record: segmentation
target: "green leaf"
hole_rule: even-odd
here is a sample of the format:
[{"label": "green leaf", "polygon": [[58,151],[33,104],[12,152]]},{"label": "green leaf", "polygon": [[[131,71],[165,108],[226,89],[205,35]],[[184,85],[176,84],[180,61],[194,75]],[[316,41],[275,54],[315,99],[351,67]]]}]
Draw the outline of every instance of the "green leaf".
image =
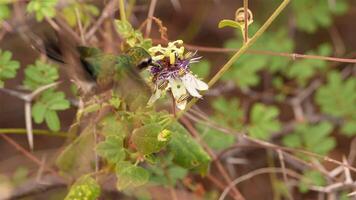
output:
[{"label": "green leaf", "polygon": [[174,155],[173,160],[176,164],[183,167],[187,169],[192,169],[199,172],[204,175],[207,173],[211,159],[210,157],[196,141],[192,138],[184,127],[177,122],[173,122],[169,128],[172,132],[172,137],[171,141],[168,146],[170,151]]},{"label": "green leaf", "polygon": [[273,107],[268,107],[262,104],[258,103],[252,107],[251,113],[251,117],[250,122],[247,129],[248,129],[248,133],[253,137],[260,139],[268,139],[272,133],[276,132],[280,130],[280,124],[278,120],[279,111],[277,108]]},{"label": "green leaf", "polygon": [[70,105],[69,101],[65,99],[65,94],[62,92],[57,92],[52,89],[47,89],[49,90],[44,91],[36,101],[33,106],[32,109],[32,115],[34,119],[35,123],[42,123],[45,118],[46,123],[51,130],[54,131],[59,131],[60,127],[60,121],[59,119],[56,111],[68,109]]},{"label": "green leaf", "polygon": [[0,88],[4,86],[4,81],[15,77],[20,66],[19,62],[17,61],[11,60],[12,54],[11,52],[7,51],[2,51],[0,48]]},{"label": "green leaf", "polygon": [[63,8],[61,12],[63,16],[67,22],[71,27],[75,27],[78,26],[77,23],[78,22],[77,18],[77,14],[76,12],[78,11],[79,18],[84,28],[89,26],[91,21],[94,20],[94,17],[98,16],[100,13],[98,8],[94,5],[83,2],[77,3],[79,2],[75,2]]},{"label": "green leaf", "polygon": [[56,112],[57,111],[49,110],[45,113],[45,119],[46,123],[48,126],[50,130],[55,131],[59,131],[60,129],[60,123],[59,118]]},{"label": "green leaf", "polygon": [[237,22],[232,20],[223,19],[225,20],[221,20],[218,25],[218,28],[230,27],[235,28],[242,29],[244,28],[240,26],[242,25]]},{"label": "green leaf", "polygon": [[[10,9],[9,9],[8,5],[0,3],[0,20],[5,20],[10,17],[11,13]],[[1,24],[0,26],[1,28]]]},{"label": "green leaf", "polygon": [[123,119],[121,119],[117,117],[114,115],[109,115],[100,121],[99,125],[101,128],[101,133],[105,136],[118,136],[123,138],[129,134],[129,130],[127,126],[128,122],[127,122]]},{"label": "green leaf", "polygon": [[[223,76],[223,80],[234,81],[237,87],[246,88],[260,84],[260,77],[258,72],[263,69],[268,69],[271,73],[279,72],[283,72],[287,66],[289,62],[289,58],[266,55],[255,55],[245,54],[238,59],[233,65],[229,72]],[[251,47],[251,50],[257,50],[277,52],[286,52],[291,53],[294,48],[294,44],[288,35],[288,32],[284,29],[281,28],[276,31],[264,33],[262,37]],[[225,43],[224,47],[229,48],[235,48],[240,49],[243,43],[243,38],[240,30],[236,30],[236,38],[230,39]],[[254,34],[258,29],[259,25],[255,23],[251,25],[251,28],[249,28],[249,33]]]},{"label": "green leaf", "polygon": [[25,72],[25,78],[23,83],[25,87],[29,89],[34,90],[42,86],[50,84],[55,82],[59,77],[58,70],[55,66],[45,63],[40,60],[36,60],[35,65],[30,65],[26,67]]},{"label": "green leaf", "polygon": [[301,124],[296,127],[294,132],[288,135],[284,136],[283,141],[282,139],[283,144],[289,147],[296,148],[303,148],[309,151],[322,155],[326,155],[336,146],[336,142],[334,138],[330,137],[330,135],[332,132],[333,128],[331,124],[326,122],[324,122],[317,124]]},{"label": "green leaf", "polygon": [[309,170],[304,172],[303,176],[300,181],[299,186],[299,190],[303,193],[304,193],[308,192],[308,188],[311,186],[324,186],[326,183],[326,181],[323,174],[322,174],[318,171],[313,170]]},{"label": "green leaf", "polygon": [[134,47],[136,46],[141,47],[147,50],[151,47],[152,47],[152,40],[148,38],[145,39],[142,34],[139,30],[135,30],[129,22],[125,20],[115,20],[115,24],[116,30],[122,38],[126,40],[126,42],[130,47]]},{"label": "green leaf", "polygon": [[133,165],[127,162],[122,162],[117,164],[116,170],[116,174],[118,178],[116,186],[117,186],[118,190],[122,191],[123,190],[132,189],[143,185],[147,183],[149,179],[149,172],[145,169],[141,167]]},{"label": "green leaf", "polygon": [[61,171],[71,176],[77,177],[82,175],[86,173],[91,173],[94,169],[92,164],[95,158],[95,154],[94,149],[95,142],[93,130],[94,129],[93,125],[90,125],[85,128],[77,138],[64,149],[58,157],[56,161],[56,165],[58,166]]},{"label": "green leaf", "polygon": [[221,132],[222,131],[215,130],[203,124],[197,124],[197,128],[199,132],[201,135],[201,137],[208,146],[215,150],[221,150],[225,149],[229,147],[233,144],[235,143],[235,136],[233,135]]},{"label": "green leaf", "polygon": [[71,187],[68,194],[67,195],[64,200],[95,200],[99,198],[101,191],[99,184],[97,183],[95,179],[92,178],[88,175],[84,175],[86,176],[83,176],[74,183]]},{"label": "green leaf", "polygon": [[[327,66],[327,62],[322,60],[310,59],[303,59],[295,61],[294,61],[292,65],[285,70],[288,77],[293,78],[295,78],[300,85],[305,85],[307,84],[309,79],[315,75],[316,73],[320,73],[321,71],[325,70]],[[309,55],[312,55],[329,56],[332,52],[331,46],[328,44],[321,44],[316,51],[309,51],[305,54]]]},{"label": "green leaf", "polygon": [[45,17],[52,18],[55,16],[56,12],[55,7],[58,1],[59,0],[31,0],[27,6],[27,12],[31,13],[35,13],[36,19],[37,21],[41,22]]},{"label": "green leaf", "polygon": [[47,108],[45,104],[44,106],[44,104],[40,102],[36,102],[32,107],[32,115],[34,119],[35,123],[41,123],[44,121],[46,110],[47,112]]},{"label": "green leaf", "polygon": [[96,149],[98,154],[103,157],[110,162],[114,164],[124,160],[126,155],[123,146],[123,138],[122,138],[118,136],[107,136],[105,140],[97,145]]},{"label": "green leaf", "polygon": [[207,60],[201,60],[201,61],[195,64],[193,64],[191,69],[194,74],[198,75],[198,77],[205,79],[206,79],[210,72],[211,66],[210,62]]},{"label": "green leaf", "polygon": [[356,91],[356,80],[353,76],[343,81],[341,74],[338,72],[332,71],[328,76],[328,80],[327,84],[319,88],[315,96],[316,103],[320,105],[320,110],[324,113],[336,117],[343,118],[345,122],[342,126],[341,131],[346,135],[351,136],[355,134],[356,130],[355,123],[356,116],[355,112],[356,108],[356,93],[353,91]]},{"label": "green leaf", "polygon": [[138,151],[144,155],[159,152],[162,148],[166,146],[170,139],[170,135],[171,135],[170,131],[169,131],[165,129],[163,131],[163,127],[158,124],[154,123],[156,124],[149,124],[141,127],[134,130],[132,136],[132,141],[135,145]]},{"label": "green leaf", "polygon": [[314,33],[321,27],[329,27],[332,23],[333,14],[339,14],[337,15],[344,14],[346,11],[348,6],[345,0],[340,0],[336,1],[314,0],[313,1],[307,0],[300,0],[291,2],[292,8],[294,12],[296,23],[298,29],[310,33]]},{"label": "green leaf", "polygon": [[356,135],[356,120],[350,120],[348,121],[347,121],[343,124],[342,129],[342,131],[345,135],[352,136]]}]

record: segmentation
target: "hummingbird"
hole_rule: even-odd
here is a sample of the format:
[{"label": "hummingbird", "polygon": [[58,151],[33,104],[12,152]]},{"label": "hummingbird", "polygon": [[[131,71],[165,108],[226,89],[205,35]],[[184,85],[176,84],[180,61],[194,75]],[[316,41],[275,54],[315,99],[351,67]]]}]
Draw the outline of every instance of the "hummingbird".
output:
[{"label": "hummingbird", "polygon": [[57,38],[49,38],[47,37],[42,48],[34,46],[36,49],[45,54],[51,59],[57,62],[68,65],[67,68],[68,73],[72,81],[77,84],[84,95],[90,96],[90,95],[111,89],[115,95],[122,99],[129,108],[129,110],[134,110],[145,107],[150,94],[150,89],[140,74],[141,71],[154,64],[150,55],[144,48],[138,47],[132,47],[120,54],[107,53],[98,48],[80,45],[75,46],[71,45],[75,42],[68,41],[57,35]]}]

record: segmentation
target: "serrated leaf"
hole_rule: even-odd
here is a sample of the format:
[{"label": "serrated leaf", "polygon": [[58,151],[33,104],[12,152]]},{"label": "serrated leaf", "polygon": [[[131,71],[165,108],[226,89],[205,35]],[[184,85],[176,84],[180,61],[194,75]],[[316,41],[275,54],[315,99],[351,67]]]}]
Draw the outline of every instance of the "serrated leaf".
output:
[{"label": "serrated leaf", "polygon": [[[327,27],[332,24],[332,20],[333,14],[341,14],[345,13],[348,7],[346,1],[342,0],[336,1],[314,0],[315,1],[305,0],[300,0],[291,2],[292,8],[294,12],[296,23],[298,29],[309,33],[313,33],[317,31],[321,27]],[[304,12],[299,12],[302,10]]]},{"label": "serrated leaf", "polygon": [[126,43],[131,47],[135,47],[136,46],[141,47],[147,50],[152,46],[152,40],[148,38],[145,39],[142,34],[139,30],[135,30],[129,22],[125,20],[115,20],[115,24],[116,30],[123,39],[125,39]]},{"label": "serrated leaf", "polygon": [[65,99],[65,94],[62,92],[57,92],[52,89],[47,89],[49,90],[44,91],[36,101],[33,106],[32,109],[32,115],[36,123],[42,123],[44,118],[45,119],[47,126],[53,131],[59,131],[60,127],[60,121],[59,119],[56,111],[68,109],[70,105],[69,101]]},{"label": "serrated leaf", "polygon": [[71,176],[76,177],[83,175],[83,174],[92,172],[93,168],[92,164],[95,158],[95,154],[94,149],[95,142],[93,130],[94,128],[91,124],[85,128],[77,138],[63,150],[56,160],[56,164],[61,171]]},{"label": "serrated leaf", "polygon": [[59,0],[44,0],[46,1],[40,0],[31,0],[27,5],[27,9],[26,7],[27,12],[31,13],[35,13],[36,19],[37,21],[41,22],[45,17],[52,18],[55,16],[56,12],[55,7],[58,1]]},{"label": "serrated leaf", "polygon": [[57,111],[49,110],[47,111],[46,111],[45,115],[45,119],[46,123],[50,130],[55,131],[59,131],[60,129],[60,121],[58,116],[56,112]]},{"label": "serrated leaf", "polygon": [[122,138],[118,136],[107,136],[105,140],[97,145],[96,149],[98,154],[103,157],[110,162],[114,164],[124,160],[126,155],[125,151],[123,147],[123,138]]},{"label": "serrated leaf", "polygon": [[141,167],[130,164],[126,162],[121,162],[123,163],[118,163],[116,169],[116,174],[118,178],[117,183],[116,185],[118,190],[122,191],[123,190],[132,189],[143,185],[147,183],[149,179],[149,172],[145,169]]},{"label": "serrated leaf", "polygon": [[283,141],[282,139],[283,144],[289,147],[296,148],[303,148],[309,151],[322,155],[326,155],[330,151],[336,146],[336,142],[334,138],[330,137],[333,129],[332,125],[326,122],[323,122],[318,124],[301,124],[296,127],[294,132],[288,135],[284,136]]},{"label": "serrated leaf", "polygon": [[272,133],[276,132],[280,130],[280,124],[278,120],[279,111],[277,108],[273,107],[268,107],[262,104],[258,103],[252,107],[251,112],[251,117],[250,122],[247,129],[248,129],[248,134],[249,134],[253,137],[260,139],[268,139]]},{"label": "serrated leaf", "polygon": [[129,131],[127,126],[128,124],[128,122],[126,120],[122,119],[119,118],[114,115],[109,115],[100,121],[99,125],[101,128],[101,133],[106,136],[118,136],[123,138],[128,135]]},{"label": "serrated leaf", "polygon": [[192,138],[184,127],[178,123],[174,122],[168,127],[172,132],[172,137],[171,141],[168,145],[170,152],[174,155],[173,160],[176,164],[183,167],[187,169],[192,169],[199,172],[204,175],[207,173],[211,159],[210,157],[198,143]]},{"label": "serrated leaf", "polygon": [[[236,87],[245,88],[258,85],[260,82],[260,77],[258,72],[263,69],[267,69],[272,72],[284,71],[289,61],[289,58],[283,58],[274,56],[266,55],[249,55],[247,54],[240,57],[233,65],[229,72],[223,76],[223,80],[232,80],[236,83]],[[287,31],[283,29],[278,29],[277,31],[264,33],[262,37],[251,47],[251,50],[257,50],[279,52],[292,52],[294,48],[294,43],[289,37]],[[235,48],[240,49],[243,43],[243,38],[239,29],[236,33],[236,38],[228,40],[223,47],[230,48]],[[257,31],[259,25],[255,23],[251,25],[249,29],[249,33],[253,34]]]},{"label": "serrated leaf", "polygon": [[347,121],[343,124],[342,128],[342,132],[347,135],[349,136],[353,136],[356,135],[356,120],[349,120],[351,121]]},{"label": "serrated leaf", "polygon": [[34,90],[42,86],[50,84],[55,82],[59,77],[58,70],[55,66],[45,63],[40,60],[36,60],[35,64],[27,66],[25,70],[25,78],[23,83],[25,87],[29,89]]},{"label": "serrated leaf", "polygon": [[162,148],[166,146],[169,141],[171,133],[168,131],[166,136],[162,138],[160,135],[163,135],[164,132],[163,127],[158,124],[154,123],[156,124],[149,124],[141,127],[134,130],[132,136],[132,141],[135,145],[138,151],[144,155],[159,152]]},{"label": "serrated leaf", "polygon": [[[304,85],[308,82],[308,80],[312,77],[317,73],[319,73],[326,69],[327,65],[327,62],[322,60],[310,59],[304,59],[300,60],[294,61],[292,65],[285,70],[288,77],[296,79],[299,84],[303,86]],[[332,53],[332,50],[329,44],[321,44],[316,51],[309,51],[305,54],[313,55],[328,56]]]},{"label": "serrated leaf", "polygon": [[0,48],[0,88],[4,86],[4,81],[15,77],[20,66],[19,62],[17,61],[11,60],[12,54],[11,52],[7,51],[2,51]]},{"label": "serrated leaf", "polygon": [[95,200],[99,198],[101,191],[100,187],[96,180],[89,176],[90,175],[87,175],[83,176],[74,183],[71,187],[68,194],[67,195],[64,200]]},{"label": "serrated leaf", "polygon": [[313,170],[309,170],[304,172],[299,184],[299,190],[303,193],[309,192],[308,191],[309,187],[312,186],[324,186],[326,183],[326,181],[323,174],[322,174],[318,171]]},{"label": "serrated leaf", "polygon": [[356,78],[351,78],[343,81],[340,73],[336,72],[331,72],[328,76],[328,80],[327,84],[321,87],[317,92],[315,97],[316,101],[320,106],[322,112],[336,117],[349,117],[353,116],[356,109]]}]

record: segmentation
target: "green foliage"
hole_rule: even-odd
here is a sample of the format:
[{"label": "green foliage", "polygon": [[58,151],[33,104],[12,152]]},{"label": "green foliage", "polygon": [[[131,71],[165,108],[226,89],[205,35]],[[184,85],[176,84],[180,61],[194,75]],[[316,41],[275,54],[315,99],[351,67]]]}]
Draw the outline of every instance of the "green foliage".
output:
[{"label": "green foliage", "polygon": [[118,136],[108,136],[104,141],[98,144],[96,148],[98,155],[99,155],[107,160],[112,163],[115,164],[119,162],[124,160],[126,155],[123,145],[123,138],[122,138]]},{"label": "green foliage", "polygon": [[201,61],[195,64],[193,64],[191,69],[193,73],[197,75],[199,77],[204,79],[208,76],[210,72],[211,66],[210,62],[207,60],[201,60]]},{"label": "green foliage", "polygon": [[284,145],[294,148],[302,148],[309,151],[322,155],[327,155],[336,145],[336,140],[330,136],[333,128],[332,125],[326,122],[324,122],[317,124],[302,124],[298,125],[293,133],[285,136],[282,141]]},{"label": "green foliage", "polygon": [[75,27],[78,26],[77,22],[78,22],[77,17],[77,13],[78,11],[79,18],[84,28],[88,26],[93,19],[95,17],[99,15],[99,9],[94,5],[82,2],[81,3],[75,2],[71,4],[62,9],[61,13],[67,22],[71,27]]},{"label": "green foliage", "polygon": [[156,184],[164,186],[170,185],[171,186],[175,186],[179,180],[183,180],[183,178],[187,176],[188,172],[188,170],[182,167],[176,165],[172,162],[173,156],[172,154],[168,154],[168,155],[161,157],[156,160],[158,160],[156,164],[154,165],[150,165],[148,169],[151,174],[150,178],[150,182],[154,184]]},{"label": "green foliage", "polygon": [[355,95],[356,87],[356,79],[352,78],[345,81],[343,80],[340,73],[336,72],[331,72],[328,77],[328,83],[324,86],[323,86],[317,91],[316,98],[317,103],[320,105],[321,111],[327,114],[337,117],[341,117],[351,115],[356,108],[356,93]]},{"label": "green foliage", "polygon": [[209,165],[211,158],[195,140],[190,136],[188,132],[183,126],[176,122],[175,122],[170,125],[169,129],[172,131],[172,136],[171,141],[168,145],[170,151],[174,155],[173,162],[180,166],[181,166],[187,169],[193,169],[204,175],[208,172]]},{"label": "green foliage", "polygon": [[[212,117],[213,120],[222,127],[226,126],[234,128],[238,130],[242,128],[243,124],[243,119],[244,113],[240,109],[238,100],[236,99],[227,100],[221,97],[213,101],[212,105],[214,109],[214,114]],[[210,127],[202,123],[199,123],[196,125],[203,140],[207,144],[212,148],[216,150],[221,150],[226,148],[234,144],[235,140],[235,136],[230,134],[224,133],[220,131]]]},{"label": "green foliage", "polygon": [[306,0],[299,0],[297,1],[292,1],[291,4],[295,14],[296,22],[298,29],[305,31],[309,33],[313,33],[320,27],[324,27],[322,28],[328,27],[332,24],[332,20],[333,14],[340,15],[346,12],[348,5],[345,0],[332,1],[318,0],[312,0],[314,1]]},{"label": "green foliage", "polygon": [[134,30],[134,29],[128,21],[117,20],[115,21],[116,29],[117,31],[120,35],[126,42],[130,47],[133,47],[138,46],[143,48],[147,50],[152,46],[152,40],[150,39],[144,38],[142,34],[139,30]]},{"label": "green foliage", "polygon": [[197,129],[201,135],[201,137],[208,146],[215,150],[222,150],[229,147],[230,146],[235,143],[235,139],[234,135],[233,135],[216,130],[213,128],[211,128],[203,124],[197,124]]},{"label": "green foliage", "polygon": [[[222,78],[225,80],[234,80],[238,87],[245,88],[257,85],[260,81],[260,76],[259,78],[258,72],[264,68],[269,70],[272,72],[282,71],[287,65],[290,59],[275,56],[265,55],[243,55],[237,62],[233,64],[233,68]],[[294,47],[293,41],[289,38],[285,29],[280,29],[275,32],[266,32],[251,48],[251,50],[260,50],[278,52],[292,52]],[[240,31],[236,31],[237,37],[233,39],[227,40],[224,46],[227,48],[240,48],[242,45],[242,37],[238,37],[241,35]],[[253,33],[257,31],[258,24],[252,25],[249,33]]]},{"label": "green foliage", "polygon": [[159,152],[162,148],[166,146],[170,140],[171,132],[165,129],[163,131],[163,127],[158,124],[154,123],[156,124],[149,124],[141,127],[134,130],[132,134],[132,141],[136,146],[137,150],[141,153],[145,155]]},{"label": "green foliage", "polygon": [[[317,72],[319,72],[326,69],[327,65],[327,62],[323,60],[313,59],[301,59],[303,60],[294,61],[292,65],[288,67],[289,68],[285,71],[287,72],[287,76],[291,78],[295,78],[300,85],[304,86],[311,77]],[[329,44],[323,43],[325,44],[320,45],[316,51],[309,51],[305,54],[309,55],[312,55],[329,56],[332,52],[331,46]]]},{"label": "green foliage", "polygon": [[271,107],[273,106],[268,107],[262,104],[258,103],[252,107],[250,116],[250,122],[248,126],[247,125],[248,134],[252,136],[253,137],[260,139],[268,139],[272,133],[279,131],[281,127],[280,128],[280,123],[278,120],[279,110],[275,107]]},{"label": "green foliage", "polygon": [[41,94],[40,98],[33,104],[32,109],[32,115],[36,123],[41,123],[45,120],[50,130],[55,131],[59,131],[60,127],[60,121],[58,116],[57,111],[69,109],[70,105],[69,101],[65,99],[65,94],[62,92],[56,92],[53,90],[47,90]]},{"label": "green foliage", "polygon": [[[11,60],[12,54],[11,52],[7,51],[2,51],[0,48],[0,88],[3,87],[4,87],[4,81],[15,77],[20,66],[19,62],[17,61]],[[1,13],[1,9],[0,11]]]},{"label": "green foliage", "polygon": [[95,140],[93,131],[94,127],[93,125],[89,125],[82,131],[79,137],[78,137],[63,150],[56,160],[56,165],[64,174],[76,177],[80,176],[84,174],[89,173],[93,171],[92,161],[94,160],[95,156],[94,148],[95,144]]},{"label": "green foliage", "polygon": [[34,13],[35,13],[37,22],[38,21],[41,22],[45,17],[52,18],[56,15],[56,12],[55,7],[58,1],[59,0],[31,0],[27,6],[27,12]]},{"label": "green foliage", "polygon": [[149,179],[149,172],[145,169],[141,167],[134,165],[133,165],[128,162],[121,162],[117,164],[116,169],[116,173],[118,177],[117,184],[116,183],[117,189],[121,191],[126,189],[130,189],[141,186],[147,183]]},{"label": "green foliage", "polygon": [[[8,19],[11,15],[11,12],[7,4],[1,3],[0,1],[0,20],[4,20]],[[1,28],[1,23],[0,26]]]},{"label": "green foliage", "polygon": [[47,85],[53,83],[59,78],[58,69],[54,66],[50,64],[44,62],[40,60],[36,60],[35,64],[27,66],[25,70],[25,78],[23,83],[25,87],[29,89],[34,90],[42,86]]},{"label": "green foliage", "polygon": [[328,80],[327,84],[323,86],[317,91],[315,99],[320,106],[321,111],[326,114],[336,117],[344,118],[345,120],[344,127],[343,125],[342,130],[345,134],[352,135],[356,134],[356,128],[354,124],[356,120],[356,116],[355,112],[356,108],[356,78],[351,78],[344,81],[342,78],[340,73],[336,72],[331,72],[328,76]]},{"label": "green foliage", "polygon": [[326,183],[325,176],[318,171],[312,170],[308,170],[303,173],[303,177],[301,179],[299,183],[299,191],[303,193],[309,192],[308,191],[310,186],[324,186]]},{"label": "green foliage", "polygon": [[128,135],[129,130],[125,123],[127,123],[125,120],[114,115],[108,115],[102,120],[101,121],[99,125],[101,128],[101,132],[104,136],[108,137],[109,136],[118,136],[122,138],[123,138]]},{"label": "green foliage", "polygon": [[99,185],[95,180],[88,175],[85,175],[78,179],[70,189],[68,194],[67,195],[64,200],[96,200],[100,196],[101,190]]},{"label": "green foliage", "polygon": [[230,27],[233,28],[243,29],[243,28],[242,24],[233,20],[223,19],[225,20],[221,20],[218,25],[218,28]]}]

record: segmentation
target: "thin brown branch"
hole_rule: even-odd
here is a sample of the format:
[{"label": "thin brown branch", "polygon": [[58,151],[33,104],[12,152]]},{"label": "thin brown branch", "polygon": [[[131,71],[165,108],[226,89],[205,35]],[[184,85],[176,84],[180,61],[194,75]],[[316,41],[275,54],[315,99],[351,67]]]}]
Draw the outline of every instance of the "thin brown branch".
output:
[{"label": "thin brown branch", "polygon": [[41,167],[41,166],[46,170],[52,173],[53,174],[58,176],[58,173],[54,170],[51,168],[47,166],[44,166],[40,159],[39,159],[31,153],[27,151],[27,150],[17,143],[12,139],[9,137],[3,134],[0,135],[7,143],[8,143],[20,152],[26,157],[30,160],[36,164]]},{"label": "thin brown branch", "polygon": [[262,169],[258,169],[239,177],[231,182],[227,188],[225,188],[225,189],[221,195],[220,194],[219,200],[221,200],[225,199],[226,196],[229,191],[230,190],[238,184],[242,182],[252,178],[255,176],[263,174],[274,173],[286,173],[290,176],[298,179],[301,178],[301,175],[289,169],[286,169],[284,170],[280,168],[260,168]]},{"label": "thin brown branch", "polygon": [[243,2],[244,10],[244,35],[245,35],[244,39],[244,43],[247,43],[249,39],[248,30],[249,15],[248,8],[248,0],[244,0]]},{"label": "thin brown branch", "polygon": [[151,2],[149,8],[147,19],[148,19],[145,33],[145,37],[149,37],[151,31],[152,25],[152,18],[154,14],[155,9],[157,4],[157,0],[151,0]]},{"label": "thin brown branch", "polygon": [[86,33],[85,38],[85,39],[89,40],[96,32],[105,20],[107,18],[113,14],[116,10],[115,8],[114,10],[117,0],[111,0],[105,7],[102,12],[101,15],[89,31]]},{"label": "thin brown branch", "polygon": [[[214,159],[214,163],[220,173],[224,179],[226,183],[230,183],[232,180],[226,171],[219,159],[215,159],[218,157],[216,155],[205,142],[202,141],[199,134],[192,124],[191,125],[190,121],[183,117],[184,118],[181,118],[182,123],[183,123],[194,137],[198,139],[199,143],[203,145],[209,155]],[[237,188],[233,187],[232,189],[231,187],[232,192],[234,193],[233,198],[237,200],[243,200],[245,199]]]},{"label": "thin brown branch", "polygon": [[[356,63],[356,59],[344,58],[332,57],[328,56],[310,55],[295,53],[277,52],[262,50],[247,50],[246,52],[247,54],[260,55],[267,55],[274,56],[287,57],[293,60],[300,59],[309,59],[322,60],[334,62],[347,63]],[[188,44],[184,44],[185,47],[190,50],[197,50],[202,52],[221,53],[232,53],[237,51],[240,49],[232,48],[210,47]],[[152,40],[156,43],[165,43],[165,42],[159,39],[154,39]]]}]

